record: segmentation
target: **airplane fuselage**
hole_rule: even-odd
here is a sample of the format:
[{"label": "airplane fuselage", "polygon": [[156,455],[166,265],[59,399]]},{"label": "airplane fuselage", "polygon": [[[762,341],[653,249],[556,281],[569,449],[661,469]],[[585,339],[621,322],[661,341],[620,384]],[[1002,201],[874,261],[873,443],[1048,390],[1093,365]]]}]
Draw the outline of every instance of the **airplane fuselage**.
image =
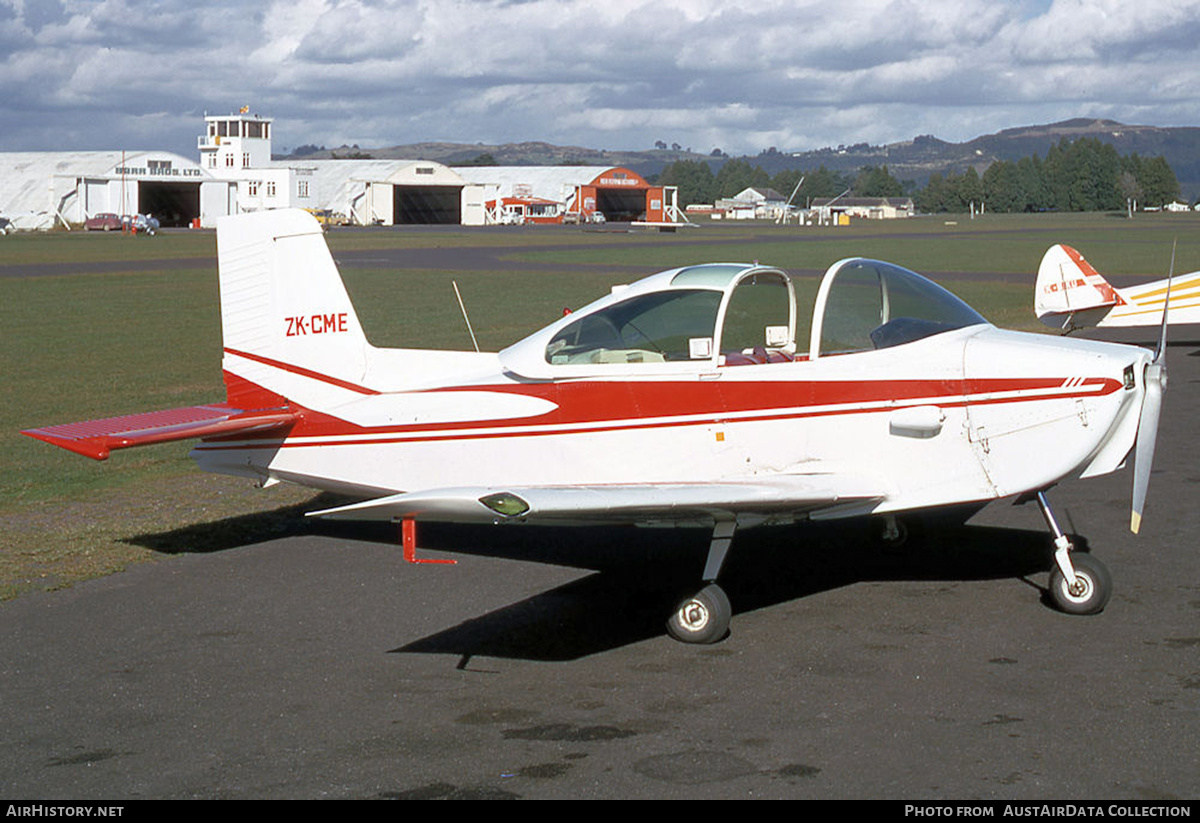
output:
[{"label": "airplane fuselage", "polygon": [[[207,470],[366,496],[455,486],[550,486],[729,481],[795,473],[880,478],[882,466],[903,466],[903,471],[888,473],[886,498],[873,508],[878,513],[996,498],[1044,487],[1068,476],[1116,469],[1132,446],[1140,403],[1139,379],[1149,355],[1128,347],[1010,332],[979,324],[892,348],[793,361],[698,368],[689,374],[528,381],[503,371],[494,355],[495,374],[478,374],[471,382],[395,392],[342,384],[330,390],[354,396],[321,412],[303,408],[300,422],[288,432],[200,443],[192,455]],[[476,365],[489,356],[470,356]]]}]

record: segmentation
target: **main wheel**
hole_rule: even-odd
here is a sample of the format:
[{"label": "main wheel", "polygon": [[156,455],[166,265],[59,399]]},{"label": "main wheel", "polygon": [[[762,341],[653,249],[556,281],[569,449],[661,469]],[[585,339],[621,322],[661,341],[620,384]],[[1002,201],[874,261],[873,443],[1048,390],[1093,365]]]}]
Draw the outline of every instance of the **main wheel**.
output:
[{"label": "main wheel", "polygon": [[1071,553],[1070,557],[1077,581],[1074,586],[1068,585],[1066,578],[1056,564],[1051,571],[1049,583],[1049,594],[1055,606],[1062,611],[1070,614],[1083,615],[1096,614],[1103,610],[1111,595],[1112,583],[1109,571],[1100,561],[1088,554]]},{"label": "main wheel", "polygon": [[724,638],[727,633],[732,613],[731,606],[727,596],[717,584],[710,584],[694,595],[684,600],[668,620],[667,626],[669,634],[676,639],[686,643],[709,644],[714,643]]},{"label": "main wheel", "polygon": [[872,536],[879,545],[888,550],[900,549],[907,543],[910,533],[908,526],[903,520],[893,517],[879,517],[871,519]]}]

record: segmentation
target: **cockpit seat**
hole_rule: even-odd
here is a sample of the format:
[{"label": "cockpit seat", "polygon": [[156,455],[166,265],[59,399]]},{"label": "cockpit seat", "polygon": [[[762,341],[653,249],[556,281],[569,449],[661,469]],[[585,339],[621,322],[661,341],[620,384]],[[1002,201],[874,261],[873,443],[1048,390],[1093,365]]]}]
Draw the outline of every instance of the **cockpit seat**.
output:
[{"label": "cockpit seat", "polygon": [[795,358],[783,351],[775,350],[769,350],[762,346],[757,346],[737,352],[723,352],[723,366],[733,366],[775,363],[792,362]]}]

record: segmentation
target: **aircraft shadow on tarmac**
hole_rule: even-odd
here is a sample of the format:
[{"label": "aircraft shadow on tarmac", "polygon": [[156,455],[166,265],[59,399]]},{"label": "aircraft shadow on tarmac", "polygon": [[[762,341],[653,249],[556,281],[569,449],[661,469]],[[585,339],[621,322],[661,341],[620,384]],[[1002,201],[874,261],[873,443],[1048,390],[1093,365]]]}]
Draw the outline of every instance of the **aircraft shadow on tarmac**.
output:
[{"label": "aircraft shadow on tarmac", "polygon": [[[576,659],[665,634],[665,618],[680,599],[698,587],[710,530],[684,528],[496,526],[424,523],[419,533],[420,553],[441,552],[508,559],[590,570],[594,573],[391,650],[395,653],[448,654],[460,657],[463,668],[473,656],[556,661]],[[887,545],[875,538],[869,520],[839,521],[741,531],[720,578],[734,605],[734,616],[864,581],[965,581],[1018,578],[1046,593],[1029,578],[1045,573],[1052,563],[1053,544],[1047,531],[961,525],[962,516],[916,525],[902,546]],[[233,549],[269,540],[317,534],[333,538],[398,544],[398,528],[386,523],[314,521],[303,517],[303,512],[339,502],[338,496],[323,494],[306,503],[160,533],[129,537],[127,542],[165,553],[203,553]],[[1077,550],[1087,551],[1087,538],[1072,534]]]},{"label": "aircraft shadow on tarmac", "polygon": [[[449,654],[459,656],[464,669],[473,656],[548,661],[576,659],[665,634],[665,618],[678,601],[696,587],[707,549],[707,530],[650,530],[602,528],[572,531],[573,536],[538,533],[542,528],[482,530],[478,527],[444,527],[437,535],[430,526],[428,548],[457,542],[456,552],[482,554],[592,568],[597,572],[392,650],[396,653]],[[941,528],[911,537],[901,548],[886,547],[873,539],[862,522],[759,529],[740,533],[720,580],[734,605],[734,616],[745,613],[863,581],[962,581],[1017,578],[1045,592],[1028,578],[1046,572],[1052,561],[1052,543],[1045,532],[974,526]],[[520,531],[519,544],[497,545],[494,535]],[[1086,538],[1075,537],[1079,550],[1086,550]],[[483,545],[486,549],[461,549],[461,545]]]},{"label": "aircraft shadow on tarmac", "polygon": [[353,502],[351,498],[325,493],[314,493],[314,497],[306,502],[213,521],[192,524],[167,531],[141,534],[123,538],[122,542],[165,554],[200,554],[234,549],[268,540],[312,534],[319,531],[320,522],[304,517],[307,511]]}]

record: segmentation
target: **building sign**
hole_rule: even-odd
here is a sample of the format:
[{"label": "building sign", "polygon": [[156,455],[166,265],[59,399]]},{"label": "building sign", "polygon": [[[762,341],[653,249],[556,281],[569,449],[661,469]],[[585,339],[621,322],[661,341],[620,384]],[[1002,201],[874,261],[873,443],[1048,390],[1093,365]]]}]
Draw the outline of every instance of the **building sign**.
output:
[{"label": "building sign", "polygon": [[622,175],[611,177],[601,177],[596,181],[596,185],[616,187],[620,186],[637,187],[642,184],[639,180]]},{"label": "building sign", "polygon": [[170,161],[156,161],[150,160],[145,167],[134,167],[124,166],[115,168],[115,174],[142,177],[169,177],[198,178],[204,176],[203,170],[199,168],[173,168]]}]

